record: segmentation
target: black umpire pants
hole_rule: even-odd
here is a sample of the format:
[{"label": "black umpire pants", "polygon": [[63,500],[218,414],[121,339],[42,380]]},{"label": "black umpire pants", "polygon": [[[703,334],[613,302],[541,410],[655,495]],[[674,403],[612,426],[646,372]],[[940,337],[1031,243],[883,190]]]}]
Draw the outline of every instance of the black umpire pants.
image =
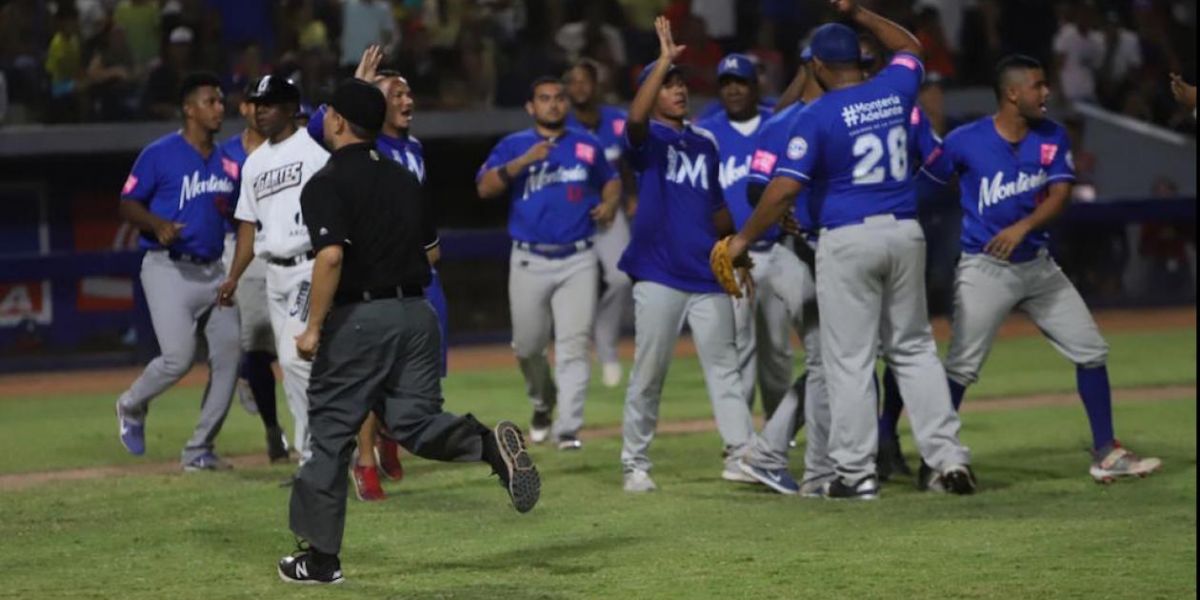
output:
[{"label": "black umpire pants", "polygon": [[482,461],[482,436],[491,432],[470,415],[458,416],[444,412],[440,384],[440,332],[435,312],[423,298],[406,298],[350,304],[334,309],[327,318],[312,370],[308,392],[312,456],[299,471],[290,499],[290,529],[319,552],[335,554],[341,550],[348,492],[348,469],[359,429],[371,410],[376,410],[395,440],[415,455],[439,461]]}]

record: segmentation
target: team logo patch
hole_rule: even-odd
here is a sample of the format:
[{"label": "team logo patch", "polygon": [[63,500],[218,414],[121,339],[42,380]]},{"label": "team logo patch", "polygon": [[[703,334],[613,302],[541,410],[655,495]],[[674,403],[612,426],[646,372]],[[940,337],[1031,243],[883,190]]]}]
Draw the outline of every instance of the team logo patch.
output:
[{"label": "team logo patch", "polygon": [[921,119],[921,115],[919,107],[914,106],[912,111],[910,115],[910,123],[912,126],[916,126],[920,123]]},{"label": "team logo patch", "polygon": [[127,195],[133,192],[136,187],[138,182],[138,178],[131,173],[127,178],[127,179],[122,189],[122,194]]},{"label": "team logo patch", "polygon": [[778,158],[776,154],[763,150],[757,150],[754,155],[751,165],[751,171],[768,175],[772,174]]},{"label": "team logo patch", "polygon": [[932,151],[927,159],[924,163],[926,167],[933,165],[943,154],[943,148],[939,146]]},{"label": "team logo patch", "polygon": [[1059,146],[1055,144],[1041,144],[1041,166],[1048,166],[1052,164],[1058,152]]},{"label": "team logo patch", "polygon": [[903,54],[899,54],[894,57],[890,64],[894,66],[900,66],[916,71],[920,70],[920,64],[914,57]]},{"label": "team logo patch", "polygon": [[238,180],[240,168],[236,161],[222,157],[222,166],[225,173],[230,177]]},{"label": "team logo patch", "polygon": [[787,155],[790,160],[799,160],[807,154],[808,146],[806,140],[801,137],[794,137],[789,142],[787,150]]},{"label": "team logo patch", "polygon": [[612,122],[612,130],[615,135],[620,136],[624,134],[626,123],[626,119],[614,119]]},{"label": "team logo patch", "polygon": [[594,147],[588,144],[580,142],[575,145],[575,154],[576,158],[590,165],[594,164],[596,151]]}]

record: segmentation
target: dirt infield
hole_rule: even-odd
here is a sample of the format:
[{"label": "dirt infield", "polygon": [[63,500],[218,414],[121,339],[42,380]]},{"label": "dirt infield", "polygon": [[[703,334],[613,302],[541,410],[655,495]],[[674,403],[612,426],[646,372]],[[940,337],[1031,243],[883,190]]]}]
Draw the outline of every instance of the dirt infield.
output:
[{"label": "dirt infield", "polygon": [[[130,465],[0,475],[0,492],[19,490],[56,482],[83,481],[111,477],[154,474],[163,475],[180,473],[179,463],[174,460]],[[1077,405],[1079,401],[1076,393],[1057,393],[995,399],[964,404],[963,411],[969,413],[1006,411],[1051,406]],[[1120,403],[1161,401],[1196,395],[1196,385],[1169,386],[1119,389],[1114,390],[1114,402]],[[715,422],[710,418],[667,422],[658,424],[658,433],[664,435],[715,432]],[[623,434],[620,425],[594,428],[585,428],[579,437],[584,440],[615,438]],[[268,463],[262,453],[255,454],[226,457],[236,468],[261,467]]]},{"label": "dirt infield", "polygon": [[[121,393],[140,373],[140,368],[131,367],[118,369],[11,375],[0,376],[0,400],[8,398],[85,393]],[[1107,332],[1130,331],[1154,331],[1196,327],[1196,307],[1183,308],[1098,311],[1095,316],[1102,330]],[[451,348],[450,367],[451,373],[474,370],[515,366],[510,347],[504,344]],[[1037,328],[1022,315],[1013,315],[1002,326],[999,335],[1004,338],[1022,337],[1039,335]],[[199,364],[180,382],[181,386],[202,387],[206,382],[207,368]],[[950,331],[949,322],[942,317],[933,321],[935,336],[940,340],[947,339]],[[675,353],[679,356],[693,356],[695,351],[689,338],[682,338]],[[633,357],[633,344],[630,338],[621,343],[621,356],[627,360]]]}]

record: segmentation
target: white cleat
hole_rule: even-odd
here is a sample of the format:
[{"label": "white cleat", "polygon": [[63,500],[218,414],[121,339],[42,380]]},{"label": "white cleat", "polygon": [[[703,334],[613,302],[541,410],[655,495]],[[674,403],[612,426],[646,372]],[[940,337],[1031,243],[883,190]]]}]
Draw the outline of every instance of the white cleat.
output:
[{"label": "white cleat", "polygon": [[632,493],[642,493],[651,492],[657,490],[657,486],[646,471],[636,469],[625,474],[623,487],[625,492]]},{"label": "white cleat", "polygon": [[621,364],[616,362],[604,363],[602,366],[602,382],[605,387],[610,388],[617,387],[621,382],[623,377],[623,373]]},{"label": "white cleat", "polygon": [[1115,442],[1108,451],[1091,465],[1089,472],[1096,483],[1108,484],[1121,477],[1145,477],[1161,468],[1162,460],[1154,457],[1142,458]]},{"label": "white cleat", "polygon": [[726,481],[741,483],[757,484],[760,483],[756,478],[744,472],[739,465],[739,459],[726,459],[724,463],[724,468],[721,474],[721,478]]}]

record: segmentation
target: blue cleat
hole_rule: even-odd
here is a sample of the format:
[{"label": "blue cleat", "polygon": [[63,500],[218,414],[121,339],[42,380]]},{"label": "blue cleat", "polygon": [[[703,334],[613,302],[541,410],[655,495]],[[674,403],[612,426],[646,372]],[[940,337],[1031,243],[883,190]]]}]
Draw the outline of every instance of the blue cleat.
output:
[{"label": "blue cleat", "polygon": [[746,474],[777,492],[786,495],[796,495],[799,491],[799,486],[787,469],[765,469],[753,466],[743,461],[739,461],[738,467]]},{"label": "blue cleat", "polygon": [[119,436],[122,444],[130,454],[137,456],[143,455],[145,450],[144,433],[144,423],[137,422],[127,416],[118,399],[116,406],[116,411],[119,427]]}]

